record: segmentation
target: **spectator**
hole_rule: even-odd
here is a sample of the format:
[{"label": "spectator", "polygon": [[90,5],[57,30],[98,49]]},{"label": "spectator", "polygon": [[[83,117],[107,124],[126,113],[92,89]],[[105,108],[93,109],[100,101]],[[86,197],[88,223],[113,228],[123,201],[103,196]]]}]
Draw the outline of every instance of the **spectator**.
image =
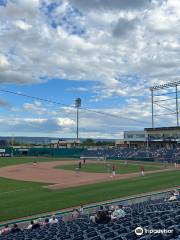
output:
[{"label": "spectator", "polygon": [[11,233],[16,233],[21,231],[21,230],[18,226],[17,224],[14,224],[11,230]]},{"label": "spectator", "polygon": [[85,206],[81,205],[79,211],[81,216],[82,214],[83,216],[84,211],[84,207]]},{"label": "spectator", "polygon": [[51,219],[49,221],[50,224],[53,224],[58,223],[58,220],[54,214]]},{"label": "spectator", "polygon": [[34,220],[34,222],[32,226],[32,229],[36,229],[40,228],[41,225],[40,224],[39,220]]},{"label": "spectator", "polygon": [[103,205],[102,207],[101,205],[99,211],[94,215],[96,216],[91,216],[90,218],[93,222],[101,224],[105,224],[109,222],[111,219],[108,213],[108,212],[103,209]]},{"label": "spectator", "polygon": [[95,214],[96,215],[90,216],[90,220],[94,222],[95,224],[97,216],[98,212],[101,212],[99,211],[103,210],[103,206],[100,206],[99,209]]},{"label": "spectator", "polygon": [[109,206],[105,206],[105,210],[108,215],[112,214],[111,213]]},{"label": "spectator", "polygon": [[30,223],[27,228],[28,229],[32,229],[32,227],[34,223],[34,221],[32,219]]},{"label": "spectator", "polygon": [[73,209],[72,214],[72,218],[74,219],[80,217],[80,215],[81,215],[79,210],[77,209]]},{"label": "spectator", "polygon": [[48,226],[49,224],[49,219],[47,218],[45,218],[43,225],[44,226]]},{"label": "spectator", "polygon": [[125,215],[125,211],[123,209],[122,205],[118,206],[116,206],[114,211],[112,212],[111,216],[111,220],[117,220],[124,217]]},{"label": "spectator", "polygon": [[173,193],[176,198],[176,200],[179,200],[180,199],[180,195],[178,190],[176,188]]},{"label": "spectator", "polygon": [[179,196],[180,195],[178,190],[176,188],[174,191],[174,195],[177,196]]},{"label": "spectator", "polygon": [[176,199],[176,195],[175,197],[174,192],[172,192],[168,200],[169,201],[175,201]]},{"label": "spectator", "polygon": [[96,223],[104,223],[104,224],[109,222],[111,220],[109,215],[108,212],[102,209],[99,210],[101,211],[98,211],[96,219]]},{"label": "spectator", "polygon": [[11,231],[11,227],[10,229],[9,225],[5,225],[5,227],[0,231],[0,235],[4,235],[10,232]]},{"label": "spectator", "polygon": [[115,208],[112,204],[111,209],[111,214],[115,209]]}]

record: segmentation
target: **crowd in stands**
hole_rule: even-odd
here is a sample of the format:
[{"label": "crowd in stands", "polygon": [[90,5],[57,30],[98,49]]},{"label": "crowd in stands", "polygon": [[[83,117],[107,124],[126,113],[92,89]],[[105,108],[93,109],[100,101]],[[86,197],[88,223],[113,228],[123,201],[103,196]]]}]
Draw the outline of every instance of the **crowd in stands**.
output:
[{"label": "crowd in stands", "polygon": [[83,155],[85,157],[98,157],[115,158],[127,158],[132,157],[130,156],[136,152],[136,149],[134,148],[100,148],[98,149],[88,149],[84,150]]},{"label": "crowd in stands", "polygon": [[166,200],[170,201],[173,201],[180,200],[180,195],[179,191],[175,189],[172,193],[171,191],[170,197]]},{"label": "crowd in stands", "polygon": [[141,158],[139,159],[147,158],[151,158],[164,161],[173,162],[180,160],[180,148],[168,149],[163,147],[161,148],[151,148],[147,149],[146,147],[142,148],[133,148],[135,147],[127,148],[117,148],[113,147],[115,148],[109,148],[91,149],[87,149],[83,152],[83,156],[86,157],[97,157],[126,159],[134,159]]},{"label": "crowd in stands", "polygon": [[[112,240],[137,240],[135,239],[144,240],[180,240],[180,197],[178,189],[171,192],[170,196],[164,198],[153,200],[147,199],[144,201],[136,202],[129,205],[111,205],[99,206],[95,212],[90,214],[85,213],[83,205],[77,209],[73,209],[67,221],[61,216],[52,215],[52,217],[43,219],[33,220],[25,227],[22,230],[16,223],[11,227],[7,225],[0,230],[0,240],[72,240]],[[146,234],[140,237],[135,234],[135,229],[140,226],[149,229],[167,229],[169,233]]]},{"label": "crowd in stands", "polygon": [[104,223],[109,223],[110,221],[114,221],[119,219],[125,217],[125,213],[126,214],[124,210],[123,211],[123,206],[121,205],[117,206],[111,206],[111,208],[110,209],[108,205],[105,209],[103,206],[100,206],[100,207],[96,214],[92,216],[90,216],[90,220],[91,220],[95,223],[106,224]]}]

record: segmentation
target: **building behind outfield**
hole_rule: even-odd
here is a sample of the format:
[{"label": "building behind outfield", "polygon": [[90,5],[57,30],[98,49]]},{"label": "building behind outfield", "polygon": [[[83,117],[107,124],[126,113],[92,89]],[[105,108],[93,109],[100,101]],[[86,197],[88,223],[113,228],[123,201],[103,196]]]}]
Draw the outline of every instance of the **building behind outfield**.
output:
[{"label": "building behind outfield", "polygon": [[180,146],[180,127],[176,126],[177,127],[167,127],[149,128],[145,128],[144,131],[125,131],[123,137],[123,139],[116,140],[116,146],[119,147],[165,147],[170,149],[176,147]]},{"label": "building behind outfield", "polygon": [[116,140],[115,143],[116,147],[144,147],[146,142],[146,138],[145,131],[124,131],[123,135],[123,139]]},{"label": "building behind outfield", "polygon": [[174,127],[168,127],[150,128],[145,128],[145,135],[146,133],[147,140],[151,146],[165,147],[171,149],[171,148],[180,147],[180,127],[178,126]]}]

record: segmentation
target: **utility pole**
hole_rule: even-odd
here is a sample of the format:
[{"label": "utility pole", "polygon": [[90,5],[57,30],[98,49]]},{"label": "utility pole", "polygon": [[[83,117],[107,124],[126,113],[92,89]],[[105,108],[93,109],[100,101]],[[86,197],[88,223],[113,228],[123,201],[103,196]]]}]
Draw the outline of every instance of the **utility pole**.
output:
[{"label": "utility pole", "polygon": [[79,140],[79,109],[81,106],[81,98],[77,98],[75,101],[75,106],[77,110],[77,123],[76,136],[78,142]]}]

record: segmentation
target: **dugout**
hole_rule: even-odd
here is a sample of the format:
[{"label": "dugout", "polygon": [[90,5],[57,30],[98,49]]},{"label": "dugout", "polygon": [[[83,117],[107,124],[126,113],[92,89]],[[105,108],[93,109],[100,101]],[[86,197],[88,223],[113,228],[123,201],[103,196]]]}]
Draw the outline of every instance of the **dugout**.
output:
[{"label": "dugout", "polygon": [[19,149],[19,151],[20,155],[24,156],[28,156],[28,153],[29,149],[25,148],[27,149],[21,148],[23,149]]}]

